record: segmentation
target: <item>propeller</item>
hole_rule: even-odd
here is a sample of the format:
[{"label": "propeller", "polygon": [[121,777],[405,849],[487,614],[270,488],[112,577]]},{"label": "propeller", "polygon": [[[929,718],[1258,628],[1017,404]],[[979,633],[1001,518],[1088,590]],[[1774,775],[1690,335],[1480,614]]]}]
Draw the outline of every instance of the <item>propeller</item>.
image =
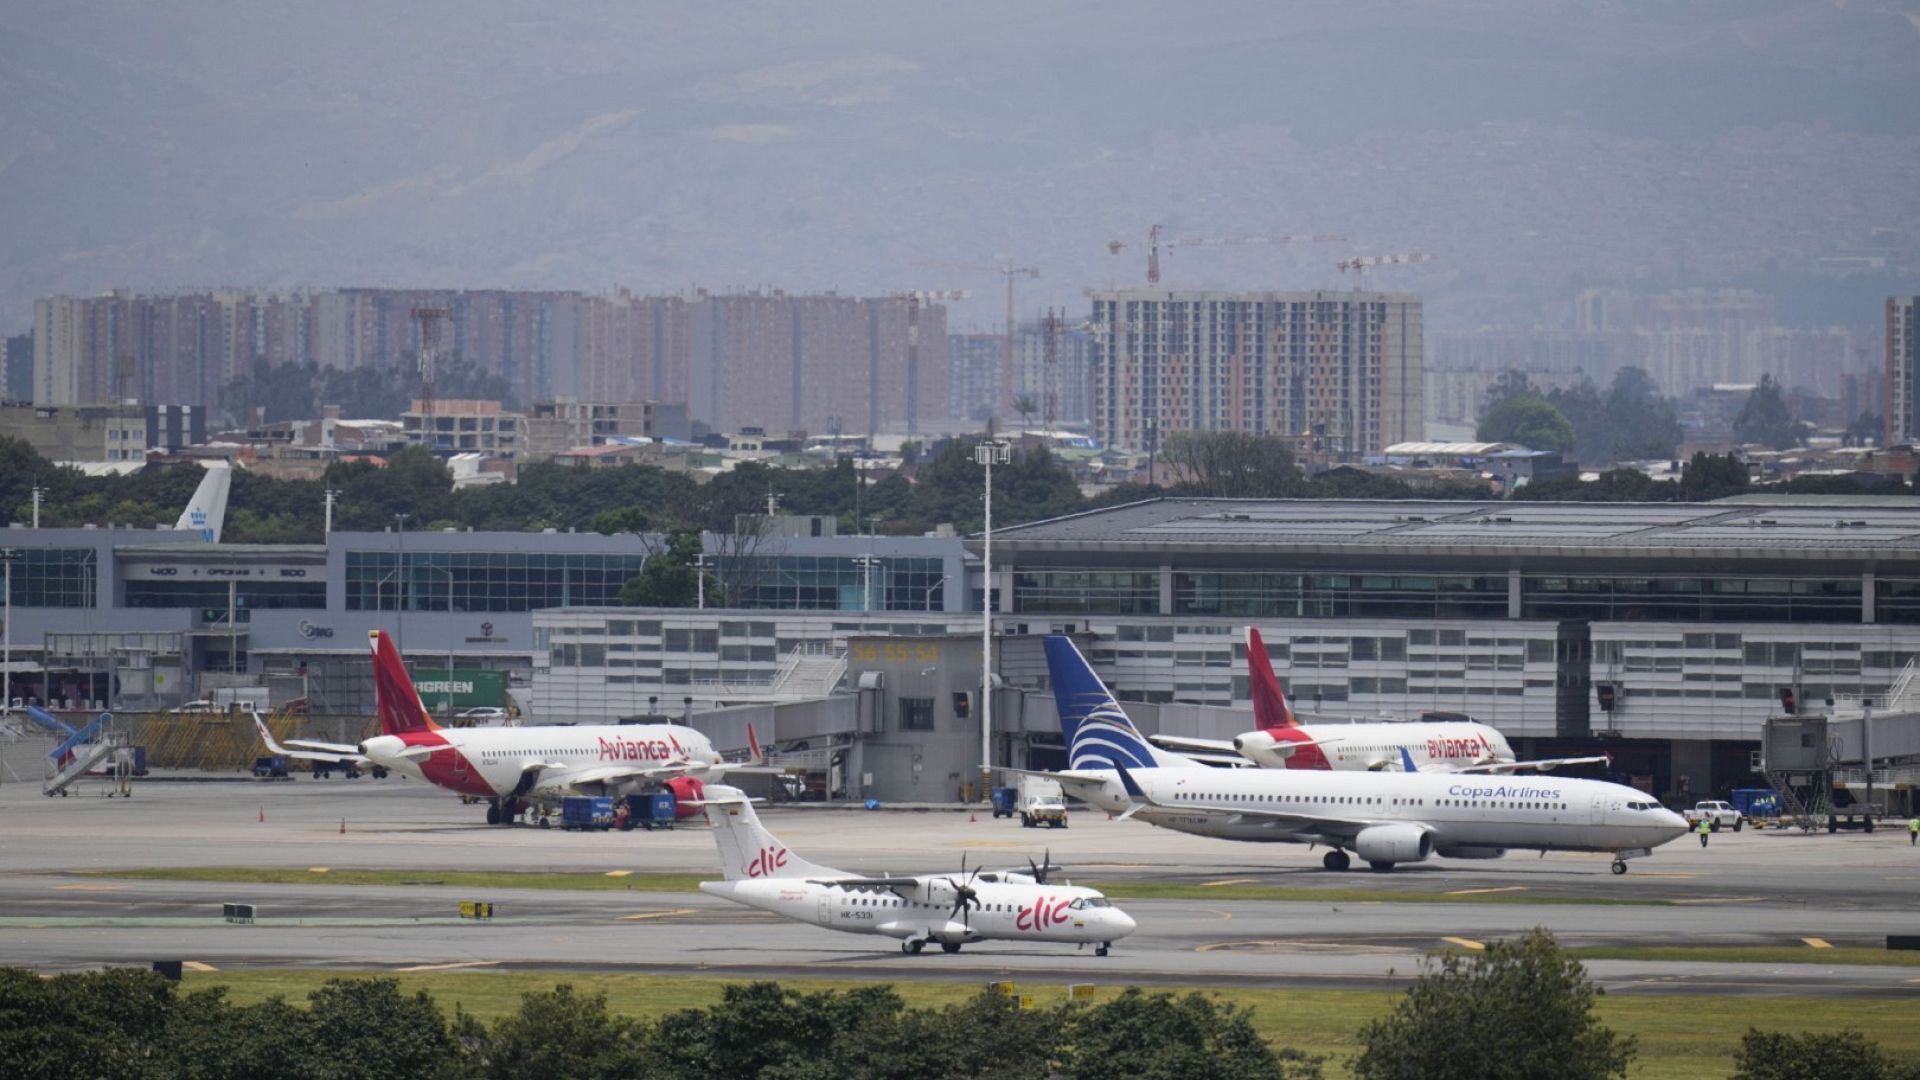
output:
[{"label": "propeller", "polygon": [[1049,847],[1043,855],[1043,862],[1036,866],[1029,855],[1028,860],[1032,879],[1036,885],[1046,885],[1048,872],[1055,868],[1051,863]]},{"label": "propeller", "polygon": [[956,901],[950,917],[958,916],[963,920],[963,925],[970,929],[970,909],[981,906],[977,893],[971,884],[981,871],[977,868],[969,876],[966,870],[966,856],[964,852],[961,867],[962,881],[956,882],[951,876],[944,880],[955,890]]}]

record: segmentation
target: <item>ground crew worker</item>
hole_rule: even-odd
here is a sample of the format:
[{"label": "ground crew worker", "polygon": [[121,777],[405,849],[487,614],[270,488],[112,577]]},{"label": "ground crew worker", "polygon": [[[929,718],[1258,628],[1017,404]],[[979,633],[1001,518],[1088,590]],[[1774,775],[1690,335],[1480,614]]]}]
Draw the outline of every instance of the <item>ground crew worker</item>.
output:
[{"label": "ground crew worker", "polygon": [[1702,848],[1707,848],[1711,829],[1710,821],[1707,817],[1702,817],[1698,824],[1697,830]]},{"label": "ground crew worker", "polygon": [[1920,841],[1920,816],[1915,816],[1910,818],[1908,826],[1910,846],[1915,846],[1916,841]]}]

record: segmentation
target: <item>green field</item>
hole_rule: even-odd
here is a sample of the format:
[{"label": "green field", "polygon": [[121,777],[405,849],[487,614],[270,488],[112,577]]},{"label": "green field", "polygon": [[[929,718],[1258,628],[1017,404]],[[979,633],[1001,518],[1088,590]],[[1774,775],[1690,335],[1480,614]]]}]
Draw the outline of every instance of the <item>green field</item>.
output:
[{"label": "green field", "polygon": [[[1640,1051],[1632,1077],[1676,1080],[1727,1076],[1733,1050],[1748,1027],[1797,1031],[1860,1030],[1892,1050],[1920,1054],[1920,1026],[1911,1023],[1912,1003],[1901,999],[1858,999],[1614,996],[1602,998],[1598,1011],[1607,1025],[1639,1037]],[[455,1005],[485,1020],[513,1010],[521,993],[565,982],[584,992],[605,993],[616,1011],[644,1017],[716,1002],[727,980],[694,977],[465,971],[396,974],[406,991],[426,990],[450,1016]],[[1389,1007],[1396,995],[1382,992],[1239,989],[1227,992],[1207,991],[1229,1002],[1254,1008],[1255,1023],[1270,1042],[1329,1056],[1329,1076],[1346,1077],[1344,1062],[1359,1051],[1354,1036],[1362,1023]],[[297,1001],[336,973],[301,971],[191,972],[184,983],[189,990],[223,986],[237,1002],[253,1002],[277,995]],[[906,982],[895,987],[911,1006],[940,1006],[977,993],[975,985],[936,982]],[[1042,1004],[1064,999],[1064,985],[1034,983],[1019,986]],[[790,980],[783,984],[795,990],[848,989],[859,983]],[[1101,1001],[1120,988],[1101,986],[1095,996]]]},{"label": "green field", "polygon": [[[530,889],[590,891],[691,892],[712,875],[637,873],[619,876],[588,872],[448,871],[331,868],[323,873],[297,868],[216,867],[167,867],[89,872],[86,876],[132,879],[267,884],[310,883],[393,886],[443,886],[470,889]],[[1255,885],[1082,880],[1076,883],[1098,889],[1113,899],[1245,900],[1332,903],[1473,903],[1480,904],[1665,905],[1667,901],[1588,897],[1528,891],[1498,892],[1419,891],[1352,887],[1288,887]]]}]

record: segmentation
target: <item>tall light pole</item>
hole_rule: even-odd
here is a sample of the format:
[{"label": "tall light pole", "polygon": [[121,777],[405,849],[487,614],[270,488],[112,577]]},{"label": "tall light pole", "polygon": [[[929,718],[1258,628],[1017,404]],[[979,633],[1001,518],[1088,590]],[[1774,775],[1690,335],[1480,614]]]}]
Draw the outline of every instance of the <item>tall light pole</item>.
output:
[{"label": "tall light pole", "polygon": [[334,506],[341,493],[338,489],[323,489],[323,495],[325,518],[323,537],[328,535],[332,532]]},{"label": "tall light pole", "polygon": [[4,561],[4,624],[0,624],[0,633],[3,637],[4,661],[0,665],[0,713],[10,713],[12,707],[11,684],[11,571],[13,563],[20,555],[18,549],[9,548],[0,551],[0,561]]},{"label": "tall light pole", "polygon": [[1005,442],[985,441],[975,446],[975,461],[984,468],[984,494],[982,650],[982,683],[981,716],[982,732],[981,801],[990,801],[991,779],[992,701],[992,622],[993,616],[992,537],[992,469],[995,464],[1010,464],[1011,450]]},{"label": "tall light pole", "polygon": [[423,568],[443,573],[447,576],[449,590],[447,616],[448,638],[447,650],[446,715],[450,723],[453,714],[454,656],[455,624],[451,617],[453,612],[452,603],[452,595],[455,585],[455,580],[450,568],[428,563]]},{"label": "tall light pole", "polygon": [[878,557],[870,554],[855,556],[852,561],[863,569],[863,600],[862,609],[863,613],[870,613],[873,607],[872,600],[872,574],[875,566],[881,564],[882,560]]},{"label": "tall light pole", "polygon": [[396,619],[395,640],[396,650],[404,656],[404,614],[406,602],[407,579],[404,548],[404,527],[406,519],[411,515],[407,512],[397,512],[393,515],[397,525],[397,540]]}]

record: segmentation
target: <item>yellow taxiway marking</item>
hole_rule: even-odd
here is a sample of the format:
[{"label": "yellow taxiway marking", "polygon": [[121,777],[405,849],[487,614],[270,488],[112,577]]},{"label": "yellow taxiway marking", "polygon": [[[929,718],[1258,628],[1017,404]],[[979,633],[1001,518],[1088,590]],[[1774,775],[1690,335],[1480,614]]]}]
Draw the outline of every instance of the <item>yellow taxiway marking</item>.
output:
[{"label": "yellow taxiway marking", "polygon": [[1512,886],[1466,889],[1450,891],[1443,895],[1465,895],[1503,893],[1528,890],[1526,886],[1516,885]]},{"label": "yellow taxiway marking", "polygon": [[1257,879],[1238,878],[1210,881],[1202,883],[1202,887],[1210,887],[1227,886],[1245,884],[1257,884]]},{"label": "yellow taxiway marking", "polygon": [[621,921],[637,921],[673,917],[682,915],[698,913],[700,909],[674,909],[672,910],[648,912],[617,917]]},{"label": "yellow taxiway marking", "polygon": [[605,876],[613,877],[617,878],[622,877],[629,876],[634,872],[630,870],[622,869],[616,870],[608,871]]},{"label": "yellow taxiway marking", "polygon": [[1812,949],[1830,949],[1834,947],[1831,944],[1822,938],[1814,937],[1808,937],[1800,939]]},{"label": "yellow taxiway marking", "polygon": [[314,874],[325,874],[331,871],[329,867],[320,866],[322,867],[309,867],[307,872]]},{"label": "yellow taxiway marking", "polygon": [[1459,937],[1442,937],[1441,940],[1455,946],[1473,951],[1484,951],[1485,947],[1484,943],[1470,939]]},{"label": "yellow taxiway marking", "polygon": [[440,971],[496,966],[499,961],[477,961],[457,962],[421,965],[398,968],[393,970],[404,973]]},{"label": "yellow taxiway marking", "polygon": [[214,966],[205,962],[195,961],[183,961],[182,966],[185,970],[197,972],[213,972],[219,970]]},{"label": "yellow taxiway marking", "polygon": [[113,891],[124,891],[124,887],[110,885],[87,883],[74,883],[54,887],[55,891],[105,892]]}]

